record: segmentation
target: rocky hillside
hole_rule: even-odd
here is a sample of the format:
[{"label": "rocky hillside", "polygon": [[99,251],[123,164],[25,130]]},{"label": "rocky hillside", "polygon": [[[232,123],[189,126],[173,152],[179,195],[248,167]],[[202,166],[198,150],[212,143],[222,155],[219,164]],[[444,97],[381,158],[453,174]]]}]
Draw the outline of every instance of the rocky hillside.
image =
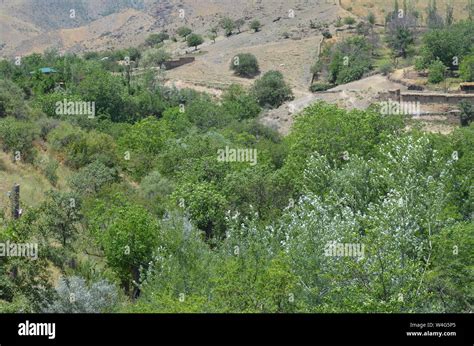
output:
[{"label": "rocky hillside", "polygon": [[58,0],[10,0],[0,2],[0,56],[6,57],[44,51],[47,47],[54,47],[60,50],[76,52],[87,50],[98,50],[123,47],[140,44],[152,32],[163,30],[173,31],[180,26],[187,25],[197,32],[203,33],[225,16],[235,19],[241,18],[248,21],[256,17],[265,25],[273,26],[276,34],[283,30],[298,31],[308,27],[310,20],[325,22],[329,19],[333,20],[335,11],[339,8],[335,0],[243,0],[239,1],[229,0]]}]

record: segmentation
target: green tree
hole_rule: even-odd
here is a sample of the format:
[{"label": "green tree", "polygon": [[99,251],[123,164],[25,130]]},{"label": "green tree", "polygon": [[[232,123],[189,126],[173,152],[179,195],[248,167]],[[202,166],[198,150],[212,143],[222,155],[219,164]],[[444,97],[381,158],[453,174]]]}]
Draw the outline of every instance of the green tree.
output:
[{"label": "green tree", "polygon": [[430,296],[431,311],[435,310],[443,312],[469,312],[471,308],[474,297],[473,290],[473,273],[468,269],[474,265],[474,259],[472,253],[469,249],[474,246],[474,227],[472,223],[467,222],[465,223],[457,223],[453,226],[444,228],[441,232],[433,237],[433,254],[427,275],[427,286],[433,294]]},{"label": "green tree", "polygon": [[[303,111],[301,115],[296,118],[292,131],[286,139],[287,145],[290,149],[284,170],[290,176],[300,176],[289,183],[297,188],[302,182],[301,174],[304,170],[304,164],[314,151],[327,157],[330,162],[339,165],[344,161],[340,159],[346,151],[351,155],[357,155],[363,157],[370,157],[374,149],[383,142],[386,137],[400,132],[404,125],[401,117],[394,116],[387,118],[372,110],[362,111],[347,111],[325,103],[317,103]],[[359,131],[352,131],[355,127]]]},{"label": "green tree", "polygon": [[95,102],[95,108],[96,116],[101,117],[108,118],[114,121],[124,121],[128,120],[129,114],[125,114],[124,100],[123,95],[126,95],[126,89],[122,79],[118,76],[112,75],[108,72],[94,65],[90,70],[86,70],[87,75],[82,79],[74,90],[75,93],[80,97],[82,101]]},{"label": "green tree", "polygon": [[214,44],[216,41],[217,36],[218,38],[218,28],[216,27],[214,27],[209,30],[209,36],[208,34],[209,40],[210,38],[213,42]]},{"label": "green tree", "polygon": [[224,29],[226,37],[232,35],[234,28],[235,30],[236,24],[232,19],[228,17],[225,17],[221,19],[219,23],[222,28]]},{"label": "green tree", "polygon": [[224,94],[222,99],[223,99],[222,105],[224,111],[232,114],[232,118],[243,120],[244,119],[249,119],[257,117],[261,110],[261,109],[257,101],[253,95],[246,91],[240,85],[233,84],[229,88]]},{"label": "green tree", "polygon": [[38,216],[37,210],[33,209],[29,209],[20,220],[13,223],[8,223],[0,225],[0,243],[5,244],[8,240],[10,243],[23,244],[37,244],[36,254],[30,253],[31,255],[35,255],[36,259],[26,256],[2,256],[0,263],[0,311],[13,313],[24,312],[36,313],[41,311],[42,303],[49,301],[52,297],[51,279],[49,270],[51,263],[46,255],[50,250],[51,246],[42,241],[40,235],[36,232],[37,228],[35,226]]},{"label": "green tree", "polygon": [[434,29],[427,32],[423,37],[423,46],[421,50],[423,59],[425,66],[429,66],[434,61],[438,59],[441,60],[444,65],[449,67],[452,69],[457,69],[456,62],[458,61],[462,61],[463,57],[472,54],[471,51],[470,45],[466,45],[465,42],[471,42],[474,38],[474,22],[470,21],[463,21],[441,29]]},{"label": "green tree", "polygon": [[20,160],[32,163],[35,155],[35,150],[31,143],[39,136],[39,129],[33,124],[29,122],[17,120],[12,117],[7,117],[0,120],[0,142],[3,151],[11,152],[13,162]]},{"label": "green tree", "polygon": [[413,29],[416,25],[416,21],[414,17],[410,14],[406,13],[400,18],[397,12],[390,21],[387,25],[386,30],[386,41],[397,57],[400,56],[406,58],[410,46],[414,43],[415,37]]},{"label": "green tree", "polygon": [[372,68],[371,47],[367,39],[361,36],[356,36],[347,39],[334,46],[331,50],[324,54],[329,55],[329,75],[328,79],[330,83],[343,84],[362,78],[362,76]]},{"label": "green tree", "polygon": [[260,31],[260,30],[262,26],[260,22],[261,21],[254,19],[256,20],[253,20],[250,24],[250,29],[254,30],[254,32],[256,32]]},{"label": "green tree", "polygon": [[278,71],[269,71],[256,81],[254,85],[252,90],[253,94],[256,98],[262,107],[269,107],[276,108],[283,104],[286,101],[293,99],[293,94],[290,87],[285,82],[282,74]]},{"label": "green tree", "polygon": [[219,238],[224,235],[225,225],[225,214],[227,206],[227,202],[225,198],[212,183],[203,183],[196,184],[186,184],[178,187],[173,194],[174,199],[178,206],[180,203],[189,214],[191,222],[198,228],[205,233],[206,239],[215,238]]},{"label": "green tree", "polygon": [[94,230],[97,240],[103,249],[108,264],[118,275],[126,292],[132,297],[136,297],[138,293],[137,288],[133,288],[133,282],[140,283],[140,268],[146,269],[151,259],[159,238],[160,228],[155,219],[143,207],[125,202],[124,196],[115,198],[119,199],[117,205],[109,206],[102,204],[98,205],[94,212]]},{"label": "green tree", "polygon": [[177,29],[177,34],[182,37],[186,40],[187,36],[191,34],[192,32],[191,28],[185,27],[184,26]]},{"label": "green tree", "polygon": [[164,41],[169,39],[169,35],[167,33],[163,32],[157,34],[155,33],[150,35],[145,41],[145,42],[147,45],[152,47],[163,42]]},{"label": "green tree", "polygon": [[470,102],[468,101],[463,100],[459,105],[460,109],[461,112],[460,117],[461,126],[469,126],[470,124],[474,119],[474,108]]},{"label": "green tree", "polygon": [[13,82],[7,79],[0,79],[0,118],[12,116],[18,119],[22,119],[26,118],[28,109],[24,101],[25,95],[22,89]]},{"label": "green tree", "polygon": [[164,147],[167,140],[174,137],[174,135],[167,121],[160,120],[150,117],[136,123],[118,139],[118,147],[124,159],[124,167],[136,178],[140,178],[147,174],[152,168],[154,159]]},{"label": "green tree", "polygon": [[367,20],[371,26],[374,26],[376,22],[376,18],[373,12],[369,12],[368,17],[367,15]]},{"label": "green tree", "polygon": [[255,76],[259,73],[259,67],[258,62],[255,56],[251,54],[247,53],[242,53],[237,55],[232,59],[230,67],[236,74],[242,77],[251,78]]},{"label": "green tree", "polygon": [[163,49],[148,49],[144,54],[141,62],[143,66],[148,67],[159,67],[165,62],[171,59],[171,55]]},{"label": "green tree", "polygon": [[102,163],[98,161],[95,161],[90,164],[82,168],[70,178],[69,183],[71,187],[75,192],[87,195],[90,194],[94,194],[100,191],[100,189],[109,184],[118,180],[117,173],[115,169],[110,168],[106,166]]},{"label": "green tree", "polygon": [[459,67],[460,76],[464,82],[474,82],[474,55],[468,55],[470,56],[466,56],[463,58]]},{"label": "green tree", "polygon": [[39,209],[41,214],[39,223],[46,234],[50,234],[59,241],[60,241],[63,247],[70,247],[72,243],[77,237],[82,218],[81,207],[81,200],[78,195],[71,193],[64,193],[53,191],[49,191],[46,196],[47,198],[42,204]]},{"label": "green tree", "polygon": [[197,45],[198,46],[204,42],[202,36],[195,34],[191,34],[187,37],[187,41],[188,47],[195,47],[195,51],[197,49]]},{"label": "green tree", "polygon": [[445,79],[446,70],[446,66],[439,60],[432,62],[430,66],[429,67],[429,73],[428,80],[430,83],[437,84],[441,82]]}]

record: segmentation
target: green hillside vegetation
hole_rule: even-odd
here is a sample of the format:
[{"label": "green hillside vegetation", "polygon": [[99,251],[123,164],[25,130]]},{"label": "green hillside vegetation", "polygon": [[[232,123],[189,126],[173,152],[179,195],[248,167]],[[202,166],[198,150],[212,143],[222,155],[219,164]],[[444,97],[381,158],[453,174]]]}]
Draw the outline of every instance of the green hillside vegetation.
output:
[{"label": "green hillside vegetation", "polygon": [[[0,242],[38,243],[38,260],[21,257],[0,257],[0,312],[419,312],[472,312],[473,292],[474,201],[473,197],[474,125],[460,127],[448,135],[435,135],[407,129],[404,117],[382,115],[378,107],[349,111],[324,103],[317,103],[298,114],[290,134],[284,137],[257,121],[264,107],[277,106],[293,97],[280,72],[271,70],[255,81],[250,89],[232,85],[219,100],[201,92],[164,87],[157,71],[147,68],[135,75],[114,62],[129,55],[132,66],[141,66],[141,54],[131,49],[117,53],[117,60],[102,61],[100,53],[60,56],[53,51],[24,57],[19,66],[10,61],[0,60]],[[369,63],[355,60],[362,54],[371,56],[368,40],[358,36],[332,50],[331,83],[346,83],[372,68]],[[328,243],[363,245],[363,256],[328,254]],[[15,183],[21,184],[21,217],[13,220],[7,193]],[[221,158],[222,153],[247,148],[246,159]],[[93,113],[72,107],[81,102],[94,102]],[[58,73],[30,73],[48,65]],[[344,52],[354,58],[354,65],[344,66]]]}]

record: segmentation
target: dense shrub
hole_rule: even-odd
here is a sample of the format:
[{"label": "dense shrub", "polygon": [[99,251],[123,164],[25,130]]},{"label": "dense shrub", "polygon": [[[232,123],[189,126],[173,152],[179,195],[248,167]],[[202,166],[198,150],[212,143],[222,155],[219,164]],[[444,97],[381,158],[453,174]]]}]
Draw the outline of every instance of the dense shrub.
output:
[{"label": "dense shrub", "polygon": [[310,90],[310,91],[314,92],[318,92],[325,91],[334,87],[334,85],[327,83],[315,83],[311,85]]},{"label": "dense shrub", "polygon": [[73,190],[79,193],[84,194],[93,194],[99,192],[99,190],[108,184],[112,183],[118,179],[116,170],[108,167],[98,161],[96,161],[82,168],[70,178],[69,184]]},{"label": "dense shrub", "polygon": [[474,42],[474,21],[464,21],[445,28],[431,30],[424,35],[423,40],[422,54],[426,67],[438,59],[446,66],[452,69],[457,69],[458,66],[454,65],[457,60],[461,62],[464,56],[471,54],[471,44],[466,44],[466,42]]},{"label": "dense shrub", "polygon": [[328,53],[330,62],[328,71],[329,75],[328,79],[330,83],[343,84],[359,79],[372,68],[371,55],[371,50],[370,45],[366,38],[356,36],[347,39],[335,45]]},{"label": "dense shrub", "polygon": [[252,91],[259,103],[263,107],[269,107],[276,108],[283,104],[285,101],[293,99],[293,94],[290,87],[285,82],[282,74],[278,71],[269,71],[256,81],[253,87]]},{"label": "dense shrub", "polygon": [[16,84],[9,80],[0,79],[0,118],[11,116],[17,118],[26,118],[27,114],[27,107],[24,100],[25,96],[23,90],[16,85]]},{"label": "dense shrub", "polygon": [[474,55],[468,55],[470,56],[465,56],[461,62],[459,70],[460,70],[460,76],[464,82],[473,82],[474,80]]},{"label": "dense shrub", "polygon": [[46,313],[109,313],[115,311],[118,301],[119,295],[116,287],[105,280],[88,284],[82,277],[61,277],[58,285],[56,289],[56,296],[53,302],[49,303],[42,311]]},{"label": "dense shrub", "polygon": [[33,162],[35,154],[35,151],[33,146],[33,142],[39,135],[39,130],[37,126],[29,122],[17,120],[12,117],[8,117],[0,120],[0,142],[3,150],[11,153],[14,161],[19,160],[29,162]]},{"label": "dense shrub", "polygon": [[197,45],[198,46],[204,42],[204,40],[202,37],[202,36],[195,34],[190,34],[187,38],[187,45],[190,47],[195,47],[195,49],[197,49]]},{"label": "dense shrub", "polygon": [[429,72],[428,81],[431,83],[437,84],[441,82],[445,79],[446,70],[446,66],[439,60],[435,60],[437,61],[432,62],[430,66],[429,67]]},{"label": "dense shrub", "polygon": [[160,32],[162,33],[155,34],[151,34],[145,41],[145,43],[149,46],[153,46],[163,42],[164,41],[169,39],[169,35],[165,32]]},{"label": "dense shrub", "polygon": [[246,53],[242,54],[239,54],[234,57],[231,62],[230,68],[238,75],[242,77],[251,78],[255,76],[259,73],[259,67],[258,62],[255,56],[251,54]]}]

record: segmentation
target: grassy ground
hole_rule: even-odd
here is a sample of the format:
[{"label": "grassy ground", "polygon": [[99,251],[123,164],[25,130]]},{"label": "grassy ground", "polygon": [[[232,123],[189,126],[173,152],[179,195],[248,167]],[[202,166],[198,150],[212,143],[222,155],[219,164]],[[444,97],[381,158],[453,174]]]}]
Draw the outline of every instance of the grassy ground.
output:
[{"label": "grassy ground", "polygon": [[[45,192],[55,188],[41,172],[41,171],[32,165],[20,162],[13,164],[11,155],[0,150],[0,217],[2,209],[7,217],[10,211],[10,200],[7,193],[11,191],[14,184],[20,184],[20,199],[22,208],[34,207],[40,204],[44,197]],[[57,171],[58,179],[57,188],[63,190],[66,185],[66,181],[71,172],[65,167],[60,165]],[[39,158],[48,156],[48,152],[39,152]]]}]

